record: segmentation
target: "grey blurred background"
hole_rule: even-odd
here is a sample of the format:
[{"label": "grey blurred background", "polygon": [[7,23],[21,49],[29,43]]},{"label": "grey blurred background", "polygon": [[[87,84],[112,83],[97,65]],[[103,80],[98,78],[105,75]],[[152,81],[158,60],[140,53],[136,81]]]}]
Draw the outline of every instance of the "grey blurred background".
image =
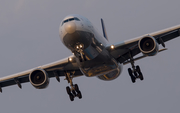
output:
[{"label": "grey blurred background", "polygon": [[[0,77],[2,77],[16,73],[42,65],[56,61],[71,55],[71,52],[64,46],[60,40],[58,32],[61,20],[66,16],[70,14],[79,14],[88,18],[93,24],[102,33],[100,21],[100,17],[104,19],[110,43],[119,42],[133,38],[180,24],[180,0],[95,0],[1,0],[0,3]],[[30,83],[22,84],[22,90],[15,85],[3,89],[3,93],[0,96],[0,113],[7,113],[68,113],[72,112],[81,113],[115,113],[119,112],[124,113],[176,113],[180,111],[180,73],[179,67],[180,61],[180,55],[179,51],[180,45],[180,39],[178,38],[166,43],[167,51],[160,53],[153,57],[146,58],[136,62],[136,64],[140,65],[145,78],[144,82],[139,80],[134,85],[131,81],[127,71],[130,65],[125,65],[121,76],[115,80],[108,82],[99,80],[95,77],[91,78],[83,77],[75,78],[73,82],[78,84],[83,95],[82,99],[75,98],[74,102],[70,101],[65,89],[68,83],[61,78],[61,83],[58,83],[53,77],[51,80],[48,88],[40,90],[35,89]]]}]

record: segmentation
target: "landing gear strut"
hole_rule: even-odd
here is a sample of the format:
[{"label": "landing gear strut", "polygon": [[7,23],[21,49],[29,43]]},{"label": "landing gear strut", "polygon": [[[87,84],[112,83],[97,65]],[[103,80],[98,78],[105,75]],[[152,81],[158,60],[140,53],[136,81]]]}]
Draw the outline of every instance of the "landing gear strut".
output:
[{"label": "landing gear strut", "polygon": [[74,98],[77,97],[80,99],[82,98],[82,95],[80,90],[79,89],[78,85],[77,84],[73,84],[72,80],[73,78],[74,77],[70,76],[70,73],[65,73],[66,77],[66,79],[68,82],[69,84],[70,82],[70,88],[68,85],[66,88],[67,94],[68,94],[71,101],[74,101]]},{"label": "landing gear strut", "polygon": [[137,65],[136,67],[134,64],[134,60],[132,56],[131,51],[129,53],[130,61],[132,68],[133,69],[129,68],[128,67],[128,72],[130,76],[133,83],[135,83],[137,78],[139,78],[141,80],[145,79],[144,78],[139,66]]}]

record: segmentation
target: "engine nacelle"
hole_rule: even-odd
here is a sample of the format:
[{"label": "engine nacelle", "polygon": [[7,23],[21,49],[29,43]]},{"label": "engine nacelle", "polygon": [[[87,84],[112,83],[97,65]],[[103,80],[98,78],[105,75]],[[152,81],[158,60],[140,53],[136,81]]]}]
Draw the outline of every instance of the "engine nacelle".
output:
[{"label": "engine nacelle", "polygon": [[141,52],[146,55],[149,56],[153,56],[157,54],[159,50],[159,46],[155,38],[151,36],[146,36],[142,38],[141,38],[138,43],[138,46]]},{"label": "engine nacelle", "polygon": [[38,89],[42,89],[47,87],[49,83],[49,79],[48,75],[46,71],[42,69],[36,69],[32,71],[29,75],[29,80],[32,85],[36,88]]}]

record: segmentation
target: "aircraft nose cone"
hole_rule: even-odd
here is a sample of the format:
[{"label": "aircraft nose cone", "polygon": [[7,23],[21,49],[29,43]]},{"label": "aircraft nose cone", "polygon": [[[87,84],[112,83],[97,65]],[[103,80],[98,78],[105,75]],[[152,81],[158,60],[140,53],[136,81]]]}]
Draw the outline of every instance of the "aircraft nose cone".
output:
[{"label": "aircraft nose cone", "polygon": [[75,23],[71,22],[69,22],[65,24],[65,29],[67,33],[71,33],[75,32],[76,28],[76,27]]}]

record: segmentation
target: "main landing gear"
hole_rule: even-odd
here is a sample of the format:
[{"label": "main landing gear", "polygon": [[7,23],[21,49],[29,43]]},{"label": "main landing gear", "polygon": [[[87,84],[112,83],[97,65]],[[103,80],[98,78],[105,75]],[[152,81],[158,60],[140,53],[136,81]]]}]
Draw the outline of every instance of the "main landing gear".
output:
[{"label": "main landing gear", "polygon": [[69,73],[65,73],[66,77],[66,79],[68,82],[69,84],[70,82],[70,88],[68,85],[66,88],[67,94],[68,94],[71,101],[74,101],[74,98],[77,97],[80,99],[82,98],[82,95],[80,90],[79,89],[78,85],[76,84],[74,85],[72,81],[73,77],[69,75],[71,74]]},{"label": "main landing gear", "polygon": [[134,65],[134,60],[132,56],[131,51],[129,52],[131,67],[132,65],[132,69],[130,68],[128,68],[128,72],[130,76],[133,83],[135,83],[137,78],[141,79],[139,80],[144,80],[144,78],[140,68],[137,64],[137,66]]}]

